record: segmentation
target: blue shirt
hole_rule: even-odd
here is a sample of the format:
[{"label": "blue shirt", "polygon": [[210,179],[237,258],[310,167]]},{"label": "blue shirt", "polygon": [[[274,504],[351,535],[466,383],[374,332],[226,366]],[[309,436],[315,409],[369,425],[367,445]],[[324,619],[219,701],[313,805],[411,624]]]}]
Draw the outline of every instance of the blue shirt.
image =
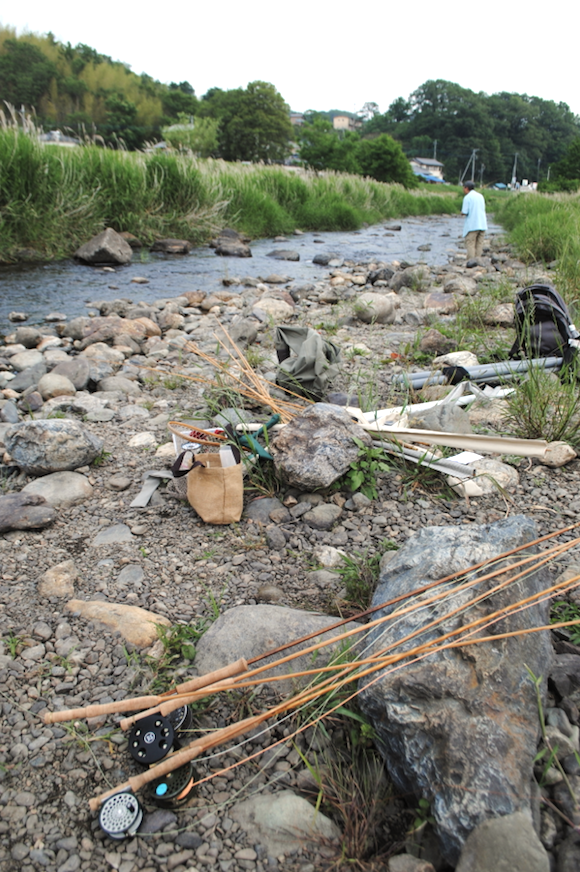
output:
[{"label": "blue shirt", "polygon": [[471,231],[487,230],[487,225],[485,203],[484,197],[479,193],[473,190],[464,197],[461,212],[466,216],[463,228],[463,238]]}]

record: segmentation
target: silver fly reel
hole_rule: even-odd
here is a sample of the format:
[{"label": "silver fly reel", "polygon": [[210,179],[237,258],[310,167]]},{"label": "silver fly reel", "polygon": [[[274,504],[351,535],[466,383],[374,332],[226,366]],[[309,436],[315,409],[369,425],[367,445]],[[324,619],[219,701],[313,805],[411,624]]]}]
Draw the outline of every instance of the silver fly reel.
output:
[{"label": "silver fly reel", "polygon": [[99,823],[103,831],[112,839],[121,840],[135,835],[143,819],[143,810],[136,796],[130,790],[114,794],[102,804],[99,816]]}]

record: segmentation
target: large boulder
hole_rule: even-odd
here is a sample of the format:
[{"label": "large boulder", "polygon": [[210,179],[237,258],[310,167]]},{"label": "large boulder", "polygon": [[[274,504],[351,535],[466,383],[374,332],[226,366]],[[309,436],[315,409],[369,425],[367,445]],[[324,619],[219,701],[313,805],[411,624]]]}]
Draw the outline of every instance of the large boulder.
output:
[{"label": "large boulder", "polygon": [[369,447],[372,442],[371,437],[358,425],[354,423],[344,408],[324,403],[315,403],[286,425],[270,446],[276,469],[289,484],[307,491],[328,487],[348,470],[351,464],[357,460],[359,448],[354,440],[358,439]]},{"label": "large boulder", "polygon": [[[530,814],[532,765],[540,732],[535,689],[525,666],[542,679],[541,694],[545,696],[545,678],[550,670],[552,649],[549,632],[537,632],[448,650],[420,659],[407,661],[402,668],[372,676],[360,696],[361,708],[371,719],[377,732],[379,745],[393,779],[402,791],[428,798],[445,856],[454,866],[467,836],[486,818],[522,811]],[[495,560],[499,554],[532,541],[537,535],[534,523],[521,515],[484,526],[429,527],[413,535],[382,570],[372,605],[408,596],[425,584],[463,570],[476,563]],[[371,648],[400,652],[431,641],[544,589],[550,582],[543,568],[491,594],[490,589],[502,579],[494,578],[467,589],[458,589],[458,582],[414,595],[408,602],[425,605],[375,629]],[[490,625],[472,636],[520,631],[549,623],[547,602],[514,612],[498,624]],[[399,601],[376,614],[387,615],[406,604]],[[429,605],[425,601],[443,589],[448,595]],[[475,605],[474,597],[488,593]],[[441,617],[442,623],[433,627],[432,622]]]},{"label": "large boulder", "polygon": [[241,236],[238,232],[228,228],[221,231],[217,239],[213,240],[211,244],[215,249],[215,253],[221,256],[244,257],[252,257],[251,249],[247,243],[249,240],[245,237]]},{"label": "large boulder", "polygon": [[109,316],[91,319],[81,328],[82,336],[79,348],[84,349],[90,345],[102,342],[105,343],[114,341],[118,336],[125,335],[139,343],[146,338],[147,330],[142,323],[113,314]]},{"label": "large boulder", "polygon": [[420,265],[416,266],[411,266],[397,272],[393,275],[390,281],[390,286],[393,291],[398,292],[403,288],[407,288],[417,291],[423,291],[429,286],[430,280],[430,274],[428,268]]},{"label": "large boulder", "polygon": [[132,256],[132,250],[129,244],[117,233],[112,228],[108,228],[80,247],[74,254],[75,258],[89,264],[113,263],[122,264],[130,263]]},{"label": "large boulder", "polygon": [[77,504],[82,503],[91,498],[93,492],[93,488],[87,478],[82,474],[71,471],[62,471],[53,473],[34,480],[24,487],[22,493],[37,494],[44,498],[48,504],[57,508],[67,508]]},{"label": "large boulder", "polygon": [[91,463],[103,448],[103,441],[84,428],[77,421],[66,419],[30,420],[12,427],[5,433],[4,442],[7,451],[18,466],[29,475],[42,475],[67,470],[73,470]]}]

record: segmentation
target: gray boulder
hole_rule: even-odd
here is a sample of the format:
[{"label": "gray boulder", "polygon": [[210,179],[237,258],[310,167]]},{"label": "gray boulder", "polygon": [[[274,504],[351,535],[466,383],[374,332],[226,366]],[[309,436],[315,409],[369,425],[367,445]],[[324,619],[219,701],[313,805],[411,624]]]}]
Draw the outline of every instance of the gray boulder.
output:
[{"label": "gray boulder", "polygon": [[19,493],[0,496],[0,534],[15,529],[23,530],[44,528],[53,522],[56,517],[56,510],[46,502],[42,495]]},{"label": "gray boulder", "polygon": [[65,419],[27,421],[12,427],[5,434],[4,442],[6,449],[18,466],[26,473],[32,475],[42,475],[67,470],[73,470],[92,462],[103,448],[103,441],[85,429],[77,421]]},{"label": "gray boulder", "polygon": [[[391,777],[402,790],[429,798],[445,858],[455,864],[467,835],[487,817],[530,811],[532,765],[540,732],[534,688],[524,664],[537,676],[548,676],[552,654],[549,632],[542,632],[439,652],[378,678],[363,689],[360,698],[363,711],[372,718]],[[382,570],[372,605],[413,592],[421,586],[536,539],[536,525],[522,515],[483,526],[431,527],[414,534]],[[449,587],[449,596],[375,630],[375,647],[406,650],[417,644],[439,639],[441,634],[460,629],[475,618],[482,617],[547,587],[548,575],[542,569],[470,606],[474,597],[498,583],[496,578],[461,592]],[[485,634],[522,630],[549,623],[547,602],[516,613],[485,630]],[[434,595],[437,588],[414,597],[415,603]],[[384,609],[378,614],[390,614],[401,603]],[[444,618],[438,627],[426,627],[437,618]],[[445,617],[463,605],[466,610]],[[410,633],[417,633],[412,640],[402,642]],[[545,696],[545,678],[540,689]]]},{"label": "gray boulder", "polygon": [[268,253],[267,256],[278,260],[293,261],[300,261],[300,256],[298,252],[293,250],[283,249],[277,249]]},{"label": "gray boulder", "polygon": [[15,343],[23,345],[26,349],[35,349],[41,340],[42,339],[42,335],[38,329],[28,326],[18,327],[15,333]]},{"label": "gray boulder", "polygon": [[388,294],[382,294],[370,292],[366,292],[359,295],[356,299],[354,306],[354,311],[357,318],[361,321],[368,323],[390,324],[394,322],[396,315],[395,311],[400,305],[400,301],[396,294],[392,293]]},{"label": "gray boulder", "polygon": [[212,245],[215,249],[215,253],[221,256],[244,257],[252,257],[252,253],[248,244],[248,240],[232,229],[226,228],[220,232],[219,237],[211,242]]},{"label": "gray boulder", "polygon": [[43,376],[38,382],[37,389],[45,401],[60,396],[74,396],[76,392],[74,385],[66,376],[57,374],[51,372]]},{"label": "gray boulder", "polygon": [[[335,622],[335,618],[311,612],[272,605],[262,604],[256,606],[246,605],[238,606],[223,612],[197,643],[196,667],[201,675],[225,666],[242,657],[248,660],[311,633],[319,634],[316,638],[293,648],[292,652],[302,650],[315,643],[332,638],[335,632],[323,633],[324,629]],[[290,673],[313,668],[312,653],[305,653],[293,660],[269,670],[266,675],[286,675]],[[316,662],[316,667],[324,667],[340,646],[340,642],[320,649]],[[275,683],[277,691],[284,692],[294,690],[295,680],[285,679]],[[260,666],[270,664],[284,655],[278,654],[260,660]],[[355,621],[341,627],[340,633],[359,626]],[[308,681],[310,677],[306,676],[302,681]],[[354,645],[359,636],[353,638]]]},{"label": "gray boulder", "polygon": [[177,254],[184,255],[189,253],[193,246],[189,241],[172,238],[166,238],[164,239],[156,240],[151,247],[151,251],[156,252],[162,252],[168,254]]},{"label": "gray boulder", "polygon": [[548,855],[533,827],[531,817],[521,812],[511,814],[484,821],[470,834],[463,848],[456,872],[549,872],[550,866]]},{"label": "gray boulder", "polygon": [[75,252],[74,257],[82,262],[90,264],[112,263],[123,264],[129,263],[132,258],[132,250],[128,243],[117,233],[112,228],[108,228],[84,244]]},{"label": "gray boulder", "polygon": [[317,402],[292,420],[272,442],[270,448],[276,469],[289,484],[307,491],[328,487],[348,470],[350,466],[358,457],[359,449],[355,442],[355,437],[369,447],[372,439],[361,427],[353,422],[349,414],[341,407]]}]

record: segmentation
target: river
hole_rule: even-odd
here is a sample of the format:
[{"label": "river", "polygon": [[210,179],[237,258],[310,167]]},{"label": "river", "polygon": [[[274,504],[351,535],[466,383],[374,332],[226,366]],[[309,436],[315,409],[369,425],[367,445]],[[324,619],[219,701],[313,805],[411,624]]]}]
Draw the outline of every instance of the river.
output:
[{"label": "river", "polygon": [[[155,254],[145,249],[134,252],[132,264],[115,267],[114,273],[68,260],[41,264],[26,264],[0,267],[0,334],[15,329],[8,319],[10,311],[24,311],[29,315],[28,324],[41,324],[48,313],[61,312],[70,318],[87,313],[86,306],[89,301],[120,298],[148,302],[161,298],[174,297],[185,291],[202,289],[207,292],[220,289],[224,278],[250,276],[263,279],[272,274],[284,275],[296,283],[314,282],[325,277],[330,267],[319,266],[311,262],[315,254],[336,254],[338,259],[359,262],[405,260],[412,264],[423,261],[430,265],[445,264],[456,251],[462,228],[462,217],[445,215],[396,219],[356,231],[312,233],[289,237],[287,242],[274,243],[272,239],[263,239],[251,243],[252,258],[241,259],[219,257],[207,246],[196,248],[187,256]],[[282,261],[266,256],[275,249],[290,249],[299,253],[300,261]],[[386,228],[390,224],[400,224],[402,229],[391,234]],[[130,281],[136,277],[148,278],[148,284],[137,284]],[[431,244],[430,251],[418,251],[419,245]],[[490,224],[490,233],[501,232],[499,226]]]}]

